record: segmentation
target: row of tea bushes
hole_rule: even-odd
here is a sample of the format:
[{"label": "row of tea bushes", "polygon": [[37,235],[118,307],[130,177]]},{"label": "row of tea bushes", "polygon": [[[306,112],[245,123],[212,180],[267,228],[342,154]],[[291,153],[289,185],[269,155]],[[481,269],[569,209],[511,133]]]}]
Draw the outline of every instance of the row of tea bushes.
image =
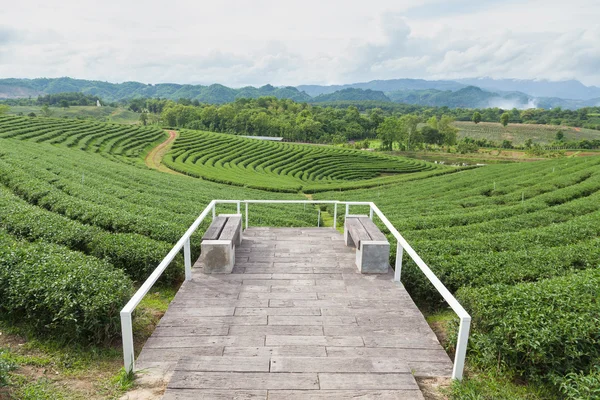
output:
[{"label": "row of tea bushes", "polygon": [[61,340],[91,343],[106,343],[120,334],[119,311],[131,296],[133,289],[131,281],[122,271],[99,259],[69,250],[61,246],[44,243],[31,243],[19,241],[0,229],[0,314],[3,319],[19,324],[23,324],[38,334],[49,335]]}]

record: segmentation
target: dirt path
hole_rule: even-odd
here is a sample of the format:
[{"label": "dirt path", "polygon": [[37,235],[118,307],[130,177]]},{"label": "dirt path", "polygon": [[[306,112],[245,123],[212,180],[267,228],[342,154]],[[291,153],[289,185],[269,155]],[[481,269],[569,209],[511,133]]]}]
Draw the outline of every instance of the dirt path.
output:
[{"label": "dirt path", "polygon": [[173,143],[178,137],[178,132],[172,130],[168,130],[169,137],[163,142],[154,148],[149,152],[145,158],[145,164],[150,168],[158,170],[162,172],[185,176],[185,175],[178,172],[170,169],[163,164],[162,163],[162,159],[164,156],[170,149]]}]

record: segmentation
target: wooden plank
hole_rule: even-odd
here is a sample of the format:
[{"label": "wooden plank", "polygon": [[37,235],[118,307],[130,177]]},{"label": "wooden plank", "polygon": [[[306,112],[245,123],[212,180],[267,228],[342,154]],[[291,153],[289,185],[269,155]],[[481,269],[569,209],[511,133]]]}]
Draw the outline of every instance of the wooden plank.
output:
[{"label": "wooden plank", "polygon": [[418,386],[414,378],[411,374],[403,374],[391,373],[387,374],[369,373],[319,373],[319,380],[320,388],[326,390],[373,390],[392,389],[419,390]]},{"label": "wooden plank", "polygon": [[276,315],[299,316],[320,316],[322,311],[318,308],[295,308],[291,307],[287,308],[240,308],[235,308],[235,315],[249,315]]},{"label": "wooden plank", "polygon": [[162,348],[148,348],[144,347],[136,362],[137,364],[153,362],[176,362],[185,356],[221,356],[224,350],[224,346],[203,346],[205,347],[187,348],[171,348],[167,351]]},{"label": "wooden plank", "polygon": [[195,326],[188,327],[160,326],[155,329],[151,337],[194,336],[192,337],[201,336],[211,336],[228,335],[229,331],[229,327],[225,325],[218,325],[214,326]]},{"label": "wooden plank", "polygon": [[449,357],[443,350],[417,349],[393,348],[354,347],[327,347],[327,353],[329,357],[370,357],[383,358],[387,357],[401,359],[409,362],[413,361],[426,362],[449,362]]},{"label": "wooden plank", "polygon": [[221,217],[217,216],[212,222],[209,227],[206,231],[201,240],[218,240],[221,233],[227,221],[227,217]]},{"label": "wooden plank", "polygon": [[268,390],[268,400],[347,400],[366,399],[389,400],[423,400],[423,394],[418,390],[317,390]]},{"label": "wooden plank", "polygon": [[356,321],[355,317],[341,316],[328,317],[318,316],[268,316],[268,324],[271,325],[338,325],[356,325]]},{"label": "wooden plank", "polygon": [[229,327],[229,334],[234,336],[253,335],[291,335],[314,336],[323,336],[323,326],[297,326],[275,325],[264,325],[262,326],[233,326]]},{"label": "wooden plank", "polygon": [[373,241],[388,241],[386,237],[371,219],[367,217],[362,217],[358,219]]},{"label": "wooden plank", "polygon": [[167,314],[159,321],[159,326],[192,326],[215,325],[267,325],[267,316],[235,316],[213,317],[171,317]]},{"label": "wooden plank", "polygon": [[216,356],[202,356],[200,357],[188,356],[181,359],[176,366],[175,371],[195,371],[218,372],[269,372],[270,368],[270,357],[238,357]]},{"label": "wooden plank", "polygon": [[241,228],[241,217],[228,217],[226,222],[219,236],[219,240],[231,240],[233,241],[236,237]]},{"label": "wooden plank", "polygon": [[334,373],[338,372],[349,373],[411,373],[408,363],[402,360],[391,358],[349,358],[328,357],[324,359],[317,359],[309,357],[291,357],[275,356],[271,358],[270,372],[327,372]]},{"label": "wooden plank", "polygon": [[265,346],[279,346],[292,345],[315,346],[363,346],[363,341],[360,336],[308,336],[286,335],[266,335]]},{"label": "wooden plank", "polygon": [[226,372],[182,372],[173,375],[168,385],[168,388],[195,389],[240,389],[244,390],[248,389],[252,390],[271,389],[319,389],[319,384],[317,374],[305,373],[273,374],[267,373],[248,373]]},{"label": "wooden plank", "polygon": [[161,400],[267,400],[267,390],[221,390],[199,389],[167,389],[167,390]]},{"label": "wooden plank", "polygon": [[191,337],[187,336],[175,337],[155,337],[153,336],[147,340],[144,348],[161,348],[165,349],[176,348],[192,348],[208,346],[260,346],[264,345],[264,337],[260,336],[201,336]]},{"label": "wooden plank", "polygon": [[224,356],[262,357],[279,356],[291,356],[314,357],[327,357],[326,347],[322,346],[282,346],[272,347],[268,346],[262,347],[244,347],[226,346],[223,351]]}]

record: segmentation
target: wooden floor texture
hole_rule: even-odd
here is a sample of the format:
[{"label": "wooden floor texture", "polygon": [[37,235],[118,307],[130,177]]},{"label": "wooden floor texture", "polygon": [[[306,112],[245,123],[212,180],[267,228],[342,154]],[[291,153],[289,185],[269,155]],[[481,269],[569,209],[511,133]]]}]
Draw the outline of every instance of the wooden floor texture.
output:
[{"label": "wooden floor texture", "polygon": [[355,250],[345,246],[342,235],[330,228],[250,228],[245,231],[243,244],[236,249],[236,267],[231,275],[204,275],[200,263],[195,263],[192,281],[185,282],[138,358],[136,369],[152,369],[166,372],[170,379],[163,399],[355,399],[423,399],[414,377],[451,376],[452,363],[423,317],[401,284],[393,282],[393,271],[386,275],[360,275],[354,264]]}]

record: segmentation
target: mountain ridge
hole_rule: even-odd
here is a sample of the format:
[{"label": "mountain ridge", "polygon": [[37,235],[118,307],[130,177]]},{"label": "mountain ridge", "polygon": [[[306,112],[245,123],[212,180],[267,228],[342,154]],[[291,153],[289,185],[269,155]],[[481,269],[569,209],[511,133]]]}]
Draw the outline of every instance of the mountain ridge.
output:
[{"label": "mountain ridge", "polygon": [[[283,86],[277,87],[269,84],[259,87],[247,86],[239,88],[231,88],[220,84],[198,85],[170,83],[148,84],[132,81],[117,83],[63,77],[55,78],[20,79],[14,78],[0,79],[0,99],[24,98],[66,92],[78,92],[97,96],[109,102],[145,97],[157,97],[175,100],[183,98],[205,103],[218,104],[231,102],[241,98],[256,98],[266,96],[289,99],[299,102],[318,103],[328,103],[348,101],[377,101],[401,103],[440,107],[445,106],[453,108],[479,108],[496,107],[505,109],[518,108],[548,108],[561,107],[571,109],[600,105],[600,88],[583,85],[580,81],[546,82],[548,85],[545,90],[542,81],[522,80],[507,80],[505,85],[501,86],[503,81],[489,78],[474,78],[470,81],[482,82],[482,86],[468,85],[469,80],[463,79],[463,83],[447,80],[404,79],[380,80],[342,85],[317,85]],[[565,93],[578,94],[586,99],[569,99],[558,96],[536,96],[521,89],[533,87],[537,93],[552,94],[563,87]],[[597,97],[588,97],[597,93]]]}]

